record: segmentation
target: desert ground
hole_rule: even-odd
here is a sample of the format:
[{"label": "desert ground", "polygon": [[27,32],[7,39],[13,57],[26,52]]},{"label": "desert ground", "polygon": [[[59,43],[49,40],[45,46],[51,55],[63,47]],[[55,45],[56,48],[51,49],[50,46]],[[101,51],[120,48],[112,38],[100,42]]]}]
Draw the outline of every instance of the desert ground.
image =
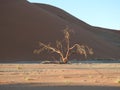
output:
[{"label": "desert ground", "polygon": [[8,63],[1,63],[0,66],[0,90],[18,90],[22,88],[24,90],[28,89],[31,90],[38,90],[41,88],[46,88],[44,89],[50,88],[54,89],[58,87],[65,88],[65,87],[72,88],[83,88],[78,90],[87,90],[91,88],[93,90],[101,90],[103,87],[103,90],[119,90],[120,88],[120,63],[80,63],[62,64],[48,64],[30,63],[12,63],[14,64]]}]

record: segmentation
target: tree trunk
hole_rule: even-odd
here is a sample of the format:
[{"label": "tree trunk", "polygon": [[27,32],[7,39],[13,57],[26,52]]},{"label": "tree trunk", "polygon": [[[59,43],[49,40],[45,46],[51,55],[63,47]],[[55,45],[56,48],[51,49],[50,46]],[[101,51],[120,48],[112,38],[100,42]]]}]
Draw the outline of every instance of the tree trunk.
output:
[{"label": "tree trunk", "polygon": [[64,59],[62,60],[65,65],[68,61],[68,59]]},{"label": "tree trunk", "polygon": [[68,59],[62,58],[60,58],[60,64],[66,64],[68,61]]}]

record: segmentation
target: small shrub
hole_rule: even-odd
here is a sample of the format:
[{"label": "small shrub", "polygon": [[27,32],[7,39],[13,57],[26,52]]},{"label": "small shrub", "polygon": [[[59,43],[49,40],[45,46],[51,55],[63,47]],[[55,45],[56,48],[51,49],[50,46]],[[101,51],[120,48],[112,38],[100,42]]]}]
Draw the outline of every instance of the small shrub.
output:
[{"label": "small shrub", "polygon": [[22,67],[18,65],[17,67],[18,71],[20,69],[22,69]]},{"label": "small shrub", "polygon": [[120,79],[117,79],[115,82],[120,84]]},{"label": "small shrub", "polygon": [[34,80],[34,78],[26,77],[24,77],[24,80],[29,81],[30,80]]}]

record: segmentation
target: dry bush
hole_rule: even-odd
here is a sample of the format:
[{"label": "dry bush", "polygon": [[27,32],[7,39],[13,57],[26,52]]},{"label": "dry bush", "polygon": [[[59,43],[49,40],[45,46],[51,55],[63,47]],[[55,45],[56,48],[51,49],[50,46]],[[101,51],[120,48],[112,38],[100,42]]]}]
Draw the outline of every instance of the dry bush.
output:
[{"label": "dry bush", "polygon": [[[63,46],[63,42],[61,41],[56,41],[56,47],[52,47],[51,44],[45,44],[41,42],[39,42],[40,49],[39,47],[39,49],[35,49],[33,52],[33,53],[38,54],[40,54],[42,51],[47,50],[51,52],[52,53],[57,53],[60,57],[60,61],[61,59],[63,63],[67,63],[68,59],[68,58],[71,54],[71,51],[75,49],[77,51],[74,51],[80,54],[85,56],[86,59],[88,54],[92,55],[93,53],[93,52],[92,48],[89,48],[89,47],[85,45],[81,45],[77,43],[72,46],[70,46],[70,37],[69,28],[67,27],[65,28],[63,34],[64,32],[64,41],[63,39],[64,43],[65,44],[67,44]],[[64,47],[64,51],[63,49]]]}]

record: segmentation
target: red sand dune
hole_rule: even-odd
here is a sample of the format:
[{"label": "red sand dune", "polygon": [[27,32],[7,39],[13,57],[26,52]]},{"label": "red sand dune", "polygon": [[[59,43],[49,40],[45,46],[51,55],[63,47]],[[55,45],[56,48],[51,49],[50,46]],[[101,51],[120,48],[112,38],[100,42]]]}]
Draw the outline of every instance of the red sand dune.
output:
[{"label": "red sand dune", "polygon": [[23,60],[36,60],[43,59],[43,57],[49,57],[50,54],[46,56],[47,55],[37,55],[33,54],[33,50],[38,47],[38,41],[44,42],[45,43],[54,42],[57,40],[61,40],[63,36],[62,30],[66,27],[66,25],[70,27],[70,29],[74,30],[74,34],[72,34],[71,39],[71,44],[76,43],[78,43],[85,44],[94,49],[94,54],[93,56],[89,56],[89,58],[109,58],[120,59],[120,32],[115,30],[111,30],[102,28],[96,27],[89,25],[66,12],[58,8],[49,5],[41,4],[37,4],[31,3],[25,0],[0,0],[0,62],[16,61]]}]

